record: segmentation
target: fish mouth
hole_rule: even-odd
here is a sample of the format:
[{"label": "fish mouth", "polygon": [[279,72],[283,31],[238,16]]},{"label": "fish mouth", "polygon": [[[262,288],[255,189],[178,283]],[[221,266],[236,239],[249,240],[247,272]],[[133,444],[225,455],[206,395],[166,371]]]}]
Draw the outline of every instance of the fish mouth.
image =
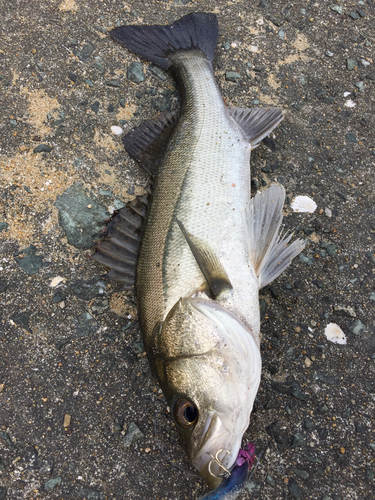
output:
[{"label": "fish mouth", "polygon": [[210,488],[216,488],[234,465],[241,445],[241,437],[235,438],[223,422],[220,417],[216,412],[211,412],[206,421],[202,436],[201,444],[192,457],[192,462],[194,466],[205,479]]}]

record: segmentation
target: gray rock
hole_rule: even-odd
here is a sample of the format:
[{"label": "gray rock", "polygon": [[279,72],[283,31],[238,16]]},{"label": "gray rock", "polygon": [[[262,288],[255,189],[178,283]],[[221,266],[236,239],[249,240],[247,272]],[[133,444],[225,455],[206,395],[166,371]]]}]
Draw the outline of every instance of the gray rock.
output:
[{"label": "gray rock", "polygon": [[229,42],[225,42],[222,46],[223,49],[224,47],[224,50],[229,51],[231,47],[231,44]]},{"label": "gray rock", "polygon": [[41,144],[34,148],[33,152],[36,153],[46,152],[47,153],[51,152],[53,149],[53,148],[49,146],[44,144]]},{"label": "gray rock", "polygon": [[103,500],[105,499],[105,495],[101,492],[100,491],[89,488],[82,488],[78,493],[79,497],[84,499],[87,500]]},{"label": "gray rock", "polygon": [[97,300],[91,305],[91,309],[93,313],[102,314],[108,309],[109,309],[109,301],[106,299],[102,299],[104,300]]},{"label": "gray rock", "polygon": [[288,487],[291,497],[297,500],[299,500],[301,497],[302,491],[296,480],[293,478],[291,478],[288,483]]},{"label": "gray rock", "polygon": [[295,471],[294,471],[297,476],[303,480],[305,480],[309,478],[309,473],[307,471],[300,469],[295,469]]},{"label": "gray rock", "polygon": [[259,495],[261,491],[261,484],[260,482],[255,480],[250,480],[252,481],[248,481],[245,485],[245,488],[255,497]]},{"label": "gray rock", "polygon": [[355,335],[359,335],[365,328],[365,325],[358,319],[357,318],[349,327],[349,331]]},{"label": "gray rock", "polygon": [[333,57],[334,54],[330,51],[328,50],[327,49],[326,54],[328,57]]},{"label": "gray rock", "polygon": [[322,461],[318,458],[314,456],[306,454],[305,453],[305,457],[308,458],[306,459],[313,463],[322,464]]},{"label": "gray rock", "polygon": [[7,496],[7,488],[3,486],[0,486],[0,500],[5,500]]},{"label": "gray rock", "polygon": [[45,491],[50,491],[52,490],[61,483],[62,479],[59,475],[58,477],[51,479],[44,483],[44,487]]},{"label": "gray rock", "polygon": [[4,431],[0,431],[0,439],[2,439],[6,444],[11,451],[15,450],[15,446],[12,441],[8,433]]},{"label": "gray rock", "polygon": [[167,77],[167,72],[163,69],[155,65],[151,65],[147,67],[149,68],[148,69],[152,74],[156,76],[163,81],[166,81]]},{"label": "gray rock", "polygon": [[96,101],[90,106],[92,111],[96,114],[98,113],[100,106],[100,102],[98,101]]},{"label": "gray rock", "polygon": [[366,12],[362,10],[358,9],[357,12],[358,13],[360,17],[364,17],[366,16]]},{"label": "gray rock", "polygon": [[242,75],[238,73],[229,71],[228,70],[225,74],[225,79],[228,81],[236,83],[242,78]]},{"label": "gray rock", "polygon": [[299,259],[304,263],[310,266],[314,264],[313,263],[312,259],[311,259],[302,253],[300,254],[299,255]]},{"label": "gray rock", "polygon": [[98,326],[95,320],[90,314],[86,312],[76,317],[74,322],[75,330],[77,337],[85,337],[96,332]]},{"label": "gray rock", "polygon": [[345,137],[348,142],[356,143],[358,142],[356,137],[355,134],[348,132],[350,133],[346,133]]},{"label": "gray rock", "polygon": [[355,85],[359,90],[360,92],[364,92],[364,82],[362,81],[358,81],[360,82],[356,82]]},{"label": "gray rock", "polygon": [[375,292],[371,292],[369,295],[369,300],[374,301],[375,301]]},{"label": "gray rock", "polygon": [[334,311],[338,313],[342,313],[354,318],[356,317],[356,314],[354,310],[351,306],[344,306],[336,305],[338,306],[334,306]]},{"label": "gray rock", "polygon": [[279,30],[278,35],[281,40],[284,40],[286,36],[286,34],[284,30]]},{"label": "gray rock", "polygon": [[355,60],[348,58],[346,60],[346,66],[349,71],[350,71],[354,70],[357,64]]},{"label": "gray rock", "polygon": [[321,99],[327,95],[327,90],[322,88],[318,89],[315,93],[316,97],[319,97],[317,98]]},{"label": "gray rock", "polygon": [[[111,79],[109,80],[108,80],[104,83],[108,86],[118,88],[121,86],[121,82],[119,80],[115,79]],[[134,64],[138,64],[136,63],[131,63]],[[137,63],[140,64],[142,63]],[[128,70],[129,72],[129,69]]]},{"label": "gray rock", "polygon": [[7,229],[9,225],[8,224],[7,222],[3,221],[1,222],[0,223],[0,232]]},{"label": "gray rock", "polygon": [[330,10],[336,12],[341,15],[342,13],[343,15],[343,10],[342,6],[334,5],[330,5]]},{"label": "gray rock", "polygon": [[86,62],[95,50],[95,46],[94,45],[90,43],[91,44],[85,44],[81,50],[76,53],[77,57],[83,62]]},{"label": "gray rock", "polygon": [[127,78],[131,81],[138,84],[145,80],[145,76],[143,71],[143,67],[142,63],[135,61],[131,63],[127,69]]},{"label": "gray rock", "polygon": [[93,244],[93,235],[97,234],[103,227],[105,219],[108,217],[108,213],[98,201],[94,200],[86,195],[81,184],[75,183],[60,196],[57,199],[56,203],[59,213],[59,221],[60,225],[66,233],[69,243],[77,248],[86,249],[91,248]]},{"label": "gray rock", "polygon": [[360,17],[358,13],[355,11],[351,11],[353,12],[350,12],[349,16],[354,20],[356,20]]},{"label": "gray rock", "polygon": [[267,484],[272,487],[275,486],[275,480],[273,476],[269,475],[267,475],[266,480]]},{"label": "gray rock", "polygon": [[293,448],[302,447],[304,443],[304,438],[302,434],[300,433],[296,433],[292,436],[291,441],[291,446],[289,447]]},{"label": "gray rock", "polygon": [[[37,255],[36,254],[37,249],[34,245],[30,245],[30,246],[20,251],[16,255],[15,260],[20,267],[30,276],[37,274],[42,267],[46,265],[43,260],[43,256]],[[23,257],[18,257],[18,255],[23,255]]]},{"label": "gray rock", "polygon": [[134,422],[131,422],[128,427],[125,435],[123,439],[124,447],[128,448],[134,444],[135,442],[144,437],[144,435],[137,426]]},{"label": "gray rock", "polygon": [[264,319],[265,316],[267,311],[268,305],[266,301],[267,300],[261,299],[259,300],[260,314],[261,319]]},{"label": "gray rock", "polygon": [[29,325],[29,319],[31,315],[31,311],[25,311],[11,317],[10,319],[19,326],[24,329],[30,333],[32,333],[32,329]]},{"label": "gray rock", "polygon": [[366,479],[369,480],[373,480],[375,476],[374,472],[370,465],[366,465]]},{"label": "gray rock", "polygon": [[366,252],[365,254],[368,259],[373,263],[375,263],[375,255],[371,252]]}]

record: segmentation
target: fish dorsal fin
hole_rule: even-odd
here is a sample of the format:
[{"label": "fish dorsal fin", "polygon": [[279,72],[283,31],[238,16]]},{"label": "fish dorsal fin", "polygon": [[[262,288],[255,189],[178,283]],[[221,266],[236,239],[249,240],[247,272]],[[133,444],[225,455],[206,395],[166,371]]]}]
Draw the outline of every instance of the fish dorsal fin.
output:
[{"label": "fish dorsal fin", "polygon": [[91,257],[96,261],[105,266],[111,269],[104,277],[108,279],[119,281],[123,283],[123,289],[129,289],[134,285],[137,260],[141,237],[143,223],[146,216],[148,205],[148,198],[146,194],[142,196],[138,196],[133,200],[127,203],[112,219],[103,232],[101,240],[97,242],[96,251]]},{"label": "fish dorsal fin", "polygon": [[233,288],[231,283],[224,268],[212,250],[198,239],[191,234],[187,232],[182,222],[176,219],[181,231],[185,238],[196,260],[201,271],[204,276],[213,295],[216,296],[224,289],[231,289]]},{"label": "fish dorsal fin", "polygon": [[123,138],[123,143],[126,150],[131,157],[140,163],[143,168],[153,177],[157,175],[157,168],[161,158],[165,151],[168,141],[173,130],[179,119],[179,111],[167,111],[159,115],[154,119],[145,121],[140,126],[136,127]]},{"label": "fish dorsal fin", "polygon": [[242,129],[252,148],[255,148],[283,119],[283,115],[281,110],[277,108],[255,108],[251,109],[236,107],[229,107],[229,114],[238,124]]},{"label": "fish dorsal fin", "polygon": [[268,284],[278,277],[289,265],[294,257],[298,255],[304,248],[304,244],[302,240],[296,240],[290,246],[288,244],[293,234],[282,237],[279,233],[283,217],[282,210],[285,198],[285,190],[281,185],[273,184],[261,193],[258,192],[248,203],[245,210],[245,224],[249,258],[253,264],[257,276],[259,280],[259,289]]}]

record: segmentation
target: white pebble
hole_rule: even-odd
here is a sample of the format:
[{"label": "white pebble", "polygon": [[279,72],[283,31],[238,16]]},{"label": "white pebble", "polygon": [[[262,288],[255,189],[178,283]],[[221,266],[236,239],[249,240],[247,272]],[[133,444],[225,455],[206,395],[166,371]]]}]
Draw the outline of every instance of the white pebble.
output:
[{"label": "white pebble", "polygon": [[111,132],[116,135],[121,135],[123,133],[123,129],[121,127],[117,126],[111,126]]},{"label": "white pebble", "polygon": [[50,284],[51,287],[55,287],[60,284],[60,283],[65,281],[65,278],[61,277],[62,276],[58,276],[54,278],[53,278]]},{"label": "white pebble", "polygon": [[344,105],[349,108],[352,108],[356,106],[356,103],[355,103],[350,99],[346,101]]},{"label": "white pebble", "polygon": [[328,208],[326,206],[325,211],[325,215],[330,218],[332,215],[332,211]]},{"label": "white pebble", "polygon": [[346,97],[350,95],[352,93],[347,91],[345,92],[344,92],[343,96]]},{"label": "white pebble", "polygon": [[334,343],[341,344],[346,344],[347,340],[345,335],[341,328],[338,325],[334,323],[329,323],[326,327],[324,332],[327,339]]}]

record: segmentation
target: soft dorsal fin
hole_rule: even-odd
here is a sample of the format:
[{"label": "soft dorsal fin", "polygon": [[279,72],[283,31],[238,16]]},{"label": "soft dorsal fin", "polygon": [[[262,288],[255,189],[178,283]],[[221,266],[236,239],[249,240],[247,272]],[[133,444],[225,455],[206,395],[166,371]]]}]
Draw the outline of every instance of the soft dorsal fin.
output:
[{"label": "soft dorsal fin", "polygon": [[157,168],[161,158],[165,151],[168,141],[173,130],[179,119],[179,111],[167,111],[159,115],[154,119],[145,121],[140,126],[136,127],[123,138],[123,143],[126,150],[131,157],[140,163],[143,168],[153,177],[157,174]]},{"label": "soft dorsal fin", "polygon": [[224,268],[216,256],[208,246],[203,243],[197,238],[187,232],[182,222],[176,219],[179,226],[197,262],[200,269],[206,280],[213,295],[216,296],[224,289],[231,289],[233,288],[231,283]]},{"label": "soft dorsal fin", "polygon": [[103,232],[102,238],[97,244],[95,253],[91,257],[96,261],[105,266],[111,269],[104,277],[108,279],[112,279],[123,283],[122,289],[129,289],[133,286],[135,279],[136,267],[143,223],[146,215],[148,204],[147,195],[138,196],[133,200],[127,203],[114,217]]},{"label": "soft dorsal fin", "polygon": [[279,233],[283,217],[282,210],[285,198],[285,190],[281,185],[273,184],[261,193],[258,192],[248,203],[245,210],[245,224],[249,258],[253,264],[257,276],[259,280],[259,289],[268,284],[278,277],[289,265],[294,257],[298,255],[304,248],[304,242],[298,239],[288,246],[290,240],[292,235],[282,237]]},{"label": "soft dorsal fin", "polygon": [[251,109],[235,107],[229,107],[229,114],[238,124],[243,130],[252,148],[255,148],[283,119],[283,115],[281,110],[277,108],[255,108]]}]

